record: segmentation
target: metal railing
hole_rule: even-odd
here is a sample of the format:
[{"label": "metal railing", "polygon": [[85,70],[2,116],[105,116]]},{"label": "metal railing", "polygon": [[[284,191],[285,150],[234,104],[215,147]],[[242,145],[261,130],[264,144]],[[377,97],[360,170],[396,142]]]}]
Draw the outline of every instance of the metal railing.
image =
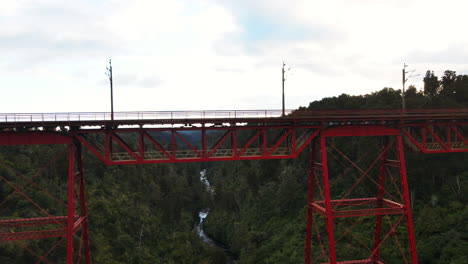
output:
[{"label": "metal railing", "polygon": [[[201,158],[195,151],[191,150],[179,150],[177,151],[167,151],[167,155],[168,154],[176,159],[199,159]],[[128,152],[114,152],[110,154],[113,161],[131,161],[135,160],[134,156]],[[163,152],[159,151],[145,151],[144,154],[146,160],[167,160],[169,159]],[[238,157],[259,157],[264,155],[264,148],[248,148]],[[233,157],[234,153],[232,149],[218,149],[213,152],[210,158],[220,158]],[[277,147],[274,152],[269,155],[272,156],[285,156],[291,154],[291,149],[286,147]],[[139,155],[139,152],[134,152],[133,155]],[[267,148],[268,153],[272,148]],[[201,153],[202,149],[197,152]]]},{"label": "metal railing", "polygon": [[404,109],[406,110],[398,109],[384,109],[362,110],[311,110],[313,111],[305,110],[297,110],[292,112],[291,115],[295,117],[310,117],[321,118],[319,117],[328,118],[357,118],[361,117],[366,118],[389,118],[393,117],[404,118],[410,118],[415,117],[420,118],[443,117],[459,117],[461,116],[468,117],[468,108],[459,108],[457,109]]},{"label": "metal railing", "polygon": [[[216,110],[212,111],[144,111],[122,112],[114,112],[114,121],[131,120],[168,120],[191,119],[213,119],[238,118],[242,119],[247,118],[276,118],[282,116],[282,110]],[[111,112],[70,112],[68,113],[6,113],[0,114],[0,123],[5,122],[51,122],[84,121],[111,121]],[[287,110],[286,114],[292,113],[292,110]]]},{"label": "metal railing", "polygon": [[[297,110],[286,110],[286,117],[291,118],[313,118],[317,119],[350,118],[415,118],[424,118],[451,117],[455,118],[460,117],[468,117],[468,108],[463,109],[409,109],[403,110],[399,109],[379,110],[331,110],[319,111]],[[193,119],[197,120],[212,119],[237,119],[260,118],[277,118],[282,116],[282,110],[202,110],[198,111],[143,111],[121,112],[114,112],[114,121],[137,120],[176,120]],[[79,121],[111,121],[111,112],[64,112],[62,113],[0,113],[0,123],[12,122],[56,122]]]}]

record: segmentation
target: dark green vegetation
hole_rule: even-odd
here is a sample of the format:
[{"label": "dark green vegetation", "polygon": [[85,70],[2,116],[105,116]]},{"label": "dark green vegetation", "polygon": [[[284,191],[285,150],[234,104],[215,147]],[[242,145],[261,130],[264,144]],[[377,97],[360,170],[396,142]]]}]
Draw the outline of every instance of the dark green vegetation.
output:
[{"label": "dark green vegetation", "polygon": [[[208,168],[208,177],[215,187],[216,197],[212,211],[206,221],[206,230],[209,235],[231,246],[233,252],[238,255],[241,263],[303,263],[304,252],[307,181],[308,154],[304,153],[296,160],[241,162],[227,162]],[[406,154],[410,187],[414,201],[414,219],[420,263],[468,263],[468,153],[448,154],[424,154],[407,149]],[[453,108],[468,107],[468,75],[458,75],[448,70],[440,80],[429,71],[426,77],[424,91],[419,91],[413,86],[406,91],[407,108]],[[368,95],[358,96],[342,95],[313,102],[302,110],[369,109],[397,109],[401,107],[401,91],[388,88]],[[362,138],[347,145],[341,144],[343,149],[363,151],[367,146]],[[344,258],[355,259],[353,248],[338,250]],[[371,224],[357,231],[357,235],[361,232],[374,229]],[[393,255],[386,259],[389,263],[400,263]]]},{"label": "dark green vegetation", "polygon": [[[217,193],[215,205],[206,221],[205,229],[207,234],[231,246],[233,252],[239,255],[240,263],[302,263],[304,255],[305,223],[305,210],[307,187],[307,157],[304,155],[296,160],[249,162],[226,162],[211,169],[209,175],[213,182]],[[414,199],[414,220],[419,253],[420,263],[467,263],[468,245],[468,209],[467,205],[468,179],[467,153],[431,155],[407,152],[406,158],[408,166],[409,183]],[[353,251],[340,255],[353,259]],[[373,225],[366,225],[362,228],[374,229]],[[385,259],[390,263],[401,263],[391,259]],[[339,252],[345,252],[341,248]]]},{"label": "dark green vegetation", "polygon": [[[85,153],[85,173],[87,182],[90,223],[91,249],[94,263],[225,263],[223,252],[204,245],[194,230],[199,210],[207,207],[212,208],[205,223],[205,231],[215,239],[231,247],[232,252],[239,257],[239,263],[302,263],[304,254],[308,153],[304,153],[296,160],[282,160],[156,165],[122,166],[105,166],[91,154]],[[414,216],[420,263],[468,263],[468,197],[468,157],[467,153],[430,155],[407,150],[407,160],[410,189],[414,195]],[[468,107],[468,76],[447,72],[440,80],[429,71],[422,92],[411,86],[406,92],[407,108],[445,108]],[[61,151],[66,149],[62,146],[35,146],[31,147],[0,147],[0,174],[18,185],[24,182],[15,171],[31,177]],[[389,88],[368,95],[360,96],[342,95],[313,102],[306,109],[316,110],[333,109],[395,109],[401,106],[401,91]],[[0,244],[0,263],[33,263],[37,260],[26,248],[42,253],[56,240],[34,240]],[[62,154],[61,158],[36,178],[35,183],[65,200],[66,194],[66,154]],[[19,195],[15,195],[0,207],[0,219],[45,216]],[[53,215],[65,215],[65,208],[41,191],[29,186],[25,192]],[[199,180],[199,171],[203,168],[208,168],[208,177],[217,192],[212,199]],[[64,263],[64,243],[47,259],[51,263]],[[13,190],[2,182],[0,186],[0,203]],[[360,142],[356,141],[349,149],[358,146]],[[9,230],[0,229],[1,233]]]},{"label": "dark green vegetation", "polygon": [[[210,248],[204,244],[193,230],[198,218],[198,212],[204,204],[205,188],[199,180],[200,164],[125,166],[105,166],[90,153],[86,153],[84,166],[86,176],[92,259],[96,263],[225,263],[223,251]],[[28,181],[21,178],[18,173],[31,177],[60,152],[60,158],[33,181],[52,194],[66,201],[67,155],[65,146],[16,146],[0,148],[0,174],[19,186]],[[29,249],[42,254],[50,248],[58,239],[41,239],[0,244],[0,263],[34,263],[38,260],[30,253]],[[17,193],[0,208],[0,219],[30,217],[44,217],[45,215]],[[30,186],[24,192],[52,215],[66,215],[66,208],[42,191]],[[53,252],[46,263],[65,263],[65,241]],[[0,203],[14,190],[2,181],[0,187]],[[1,232],[10,232],[9,228],[0,228]]]}]

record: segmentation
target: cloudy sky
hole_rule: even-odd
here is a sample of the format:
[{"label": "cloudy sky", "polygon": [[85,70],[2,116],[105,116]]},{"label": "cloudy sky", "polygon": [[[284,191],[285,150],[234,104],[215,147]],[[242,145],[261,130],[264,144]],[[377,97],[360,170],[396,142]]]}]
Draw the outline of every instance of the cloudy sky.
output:
[{"label": "cloudy sky", "polygon": [[431,69],[439,75],[448,68],[462,74],[468,73],[468,34],[466,34],[468,1],[462,0],[433,1],[429,0],[207,0],[80,0],[2,0],[0,7],[0,81],[1,97],[0,112],[39,112],[106,111],[110,110],[109,85],[105,73],[108,60],[112,58],[114,74],[114,103],[116,111],[208,109],[281,109],[281,68],[283,59],[291,70],[287,73],[286,88],[286,108],[295,108],[326,96],[369,93],[385,87],[401,88],[401,71],[404,61],[421,76],[410,79],[409,83],[421,88],[424,71]]}]

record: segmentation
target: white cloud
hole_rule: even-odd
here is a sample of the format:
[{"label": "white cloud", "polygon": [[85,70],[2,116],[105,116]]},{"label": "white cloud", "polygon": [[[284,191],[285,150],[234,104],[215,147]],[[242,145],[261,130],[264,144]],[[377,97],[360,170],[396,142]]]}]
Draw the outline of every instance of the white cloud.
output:
[{"label": "white cloud", "polygon": [[[109,109],[108,81],[104,73],[108,59],[113,58],[115,85],[115,110],[173,110],[192,109],[277,108],[281,107],[281,64],[283,60],[292,68],[286,82],[287,108],[294,108],[325,96],[347,93],[354,94],[367,93],[386,87],[400,88],[401,84],[401,68],[404,61],[423,75],[427,69],[434,69],[439,76],[446,68],[462,73],[468,73],[468,37],[463,32],[468,19],[464,15],[468,2],[453,0],[443,2],[416,0],[295,1],[263,0],[186,0],[158,1],[144,0],[70,1],[48,0],[43,1],[7,0],[0,8],[0,83],[4,100],[0,106],[0,112],[103,111]],[[422,86],[419,78],[410,82]]]}]

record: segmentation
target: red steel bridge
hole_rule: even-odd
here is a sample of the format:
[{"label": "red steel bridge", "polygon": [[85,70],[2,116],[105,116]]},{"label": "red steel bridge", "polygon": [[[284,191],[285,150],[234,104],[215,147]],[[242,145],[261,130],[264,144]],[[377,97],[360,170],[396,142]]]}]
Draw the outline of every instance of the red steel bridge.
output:
[{"label": "red steel bridge", "polygon": [[[282,159],[296,158],[307,148],[310,153],[305,255],[305,263],[386,263],[385,254],[389,251],[401,253],[401,263],[418,263],[404,153],[408,150],[426,153],[443,153],[468,152],[468,109],[409,109],[404,111],[398,110],[339,111],[288,111],[283,117],[281,111],[262,110],[246,111],[129,112],[117,112],[112,119],[110,113],[64,113],[0,114],[0,146],[63,144],[68,146],[68,171],[67,196],[64,201],[57,198],[66,208],[66,215],[53,215],[27,195],[24,190],[28,187],[42,188],[33,182],[42,172],[30,177],[22,175],[24,182],[19,187],[4,175],[0,175],[4,188],[12,191],[11,195],[0,198],[0,208],[14,194],[19,195],[40,210],[44,217],[26,218],[0,215],[0,242],[36,239],[57,239],[49,250],[40,254],[26,247],[31,254],[37,257],[37,263],[48,263],[47,258],[61,243],[66,244],[66,263],[91,263],[91,256],[82,150],[87,149],[107,165],[243,160]],[[351,241],[360,246],[365,254],[353,260],[341,259],[340,252]],[[358,151],[359,155],[346,153],[337,147],[336,140],[365,144]],[[353,234],[353,229],[359,229],[362,221],[372,221],[371,237],[364,239]],[[344,219],[357,219],[353,225]],[[356,141],[357,137],[370,139]],[[379,151],[367,151],[374,147]],[[348,182],[352,182],[346,188],[344,182]]]}]

